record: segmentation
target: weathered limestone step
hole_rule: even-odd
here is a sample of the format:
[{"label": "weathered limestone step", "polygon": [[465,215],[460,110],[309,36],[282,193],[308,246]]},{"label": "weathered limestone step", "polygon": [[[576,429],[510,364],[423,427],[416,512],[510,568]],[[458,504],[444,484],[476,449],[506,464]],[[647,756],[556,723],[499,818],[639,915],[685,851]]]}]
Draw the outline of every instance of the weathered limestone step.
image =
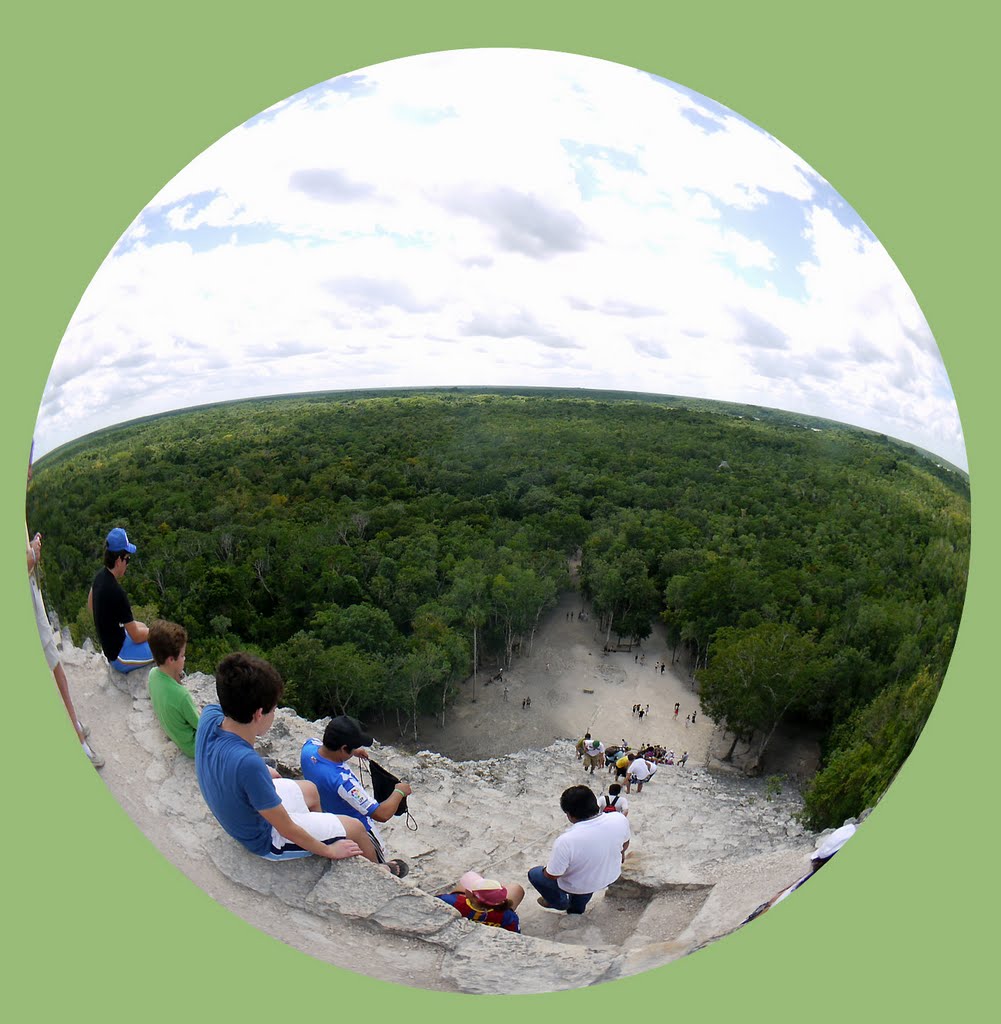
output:
[{"label": "weathered limestone step", "polygon": [[[556,991],[625,976],[669,961],[732,929],[761,902],[803,873],[815,839],[792,818],[800,804],[792,791],[766,801],[763,784],[713,776],[699,767],[661,768],[655,780],[629,799],[633,839],[621,881],[594,897],[585,916],[555,914],[538,907],[526,878],[529,867],[544,862],[554,837],[568,825],[557,803],[564,787],[582,782],[603,793],[611,779],[606,773],[584,774],[569,739],[556,739],[549,747],[481,761],[454,762],[430,751],[413,754],[376,743],[372,755],[415,788],[410,804],[418,829],[410,832],[402,816],[381,827],[389,848],[412,865],[409,877],[399,881],[360,859],[331,864],[309,859],[278,866],[252,856],[220,830],[201,799],[192,764],[159,732],[140,675],[118,676],[98,656],[64,646],[63,657],[74,691],[88,715],[103,707],[107,722],[94,721],[98,734],[115,738],[102,752],[110,761],[103,775],[117,798],[163,853],[214,896],[259,927],[322,959],[393,981],[455,991],[495,993]],[[520,910],[524,935],[519,936],[467,922],[429,895],[448,887],[469,868],[521,883],[530,891]],[[324,722],[309,723],[283,708],[257,749],[288,771],[298,771],[299,751],[306,737],[321,735]],[[213,678],[195,674],[186,681],[198,706],[216,701]]]}]

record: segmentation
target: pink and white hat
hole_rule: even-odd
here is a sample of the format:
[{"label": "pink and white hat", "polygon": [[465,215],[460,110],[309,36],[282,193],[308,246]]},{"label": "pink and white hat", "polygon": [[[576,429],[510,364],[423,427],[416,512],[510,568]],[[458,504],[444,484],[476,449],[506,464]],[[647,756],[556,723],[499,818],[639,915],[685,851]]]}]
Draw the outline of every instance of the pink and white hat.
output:
[{"label": "pink and white hat", "polygon": [[481,903],[488,906],[496,906],[505,902],[508,897],[508,890],[496,880],[484,878],[474,871],[467,871],[459,880],[459,885],[468,893]]}]

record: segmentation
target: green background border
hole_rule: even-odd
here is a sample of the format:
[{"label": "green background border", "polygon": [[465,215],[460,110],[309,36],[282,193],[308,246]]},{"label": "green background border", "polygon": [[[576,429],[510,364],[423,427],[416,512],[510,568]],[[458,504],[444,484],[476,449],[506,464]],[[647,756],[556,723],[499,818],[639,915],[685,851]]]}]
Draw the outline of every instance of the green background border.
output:
[{"label": "green background border", "polygon": [[[166,5],[104,4],[24,8],[6,18],[4,207],[4,348],[2,478],[3,590],[9,701],[3,729],[9,786],[16,794],[4,828],[6,954],[0,1006],[43,1020],[63,1011],[82,1021],[202,1019],[226,1006],[230,1014],[340,1016],[346,1012],[497,1019],[516,1013],[547,1021],[554,1012],[748,1020],[873,1019],[880,1011],[921,1021],[970,1015],[974,1008],[998,1004],[996,957],[998,815],[996,741],[999,706],[989,589],[999,570],[998,402],[999,160],[997,56],[1001,17],[980,3],[954,2],[932,14],[931,5],[847,3],[825,9],[801,3],[712,4],[699,11],[642,3],[381,3],[360,9],[334,4],[182,3]],[[917,749],[877,812],[831,870],[754,926],[682,962],[626,981],[577,992],[510,999],[437,995],[380,983],[317,963],[253,929],[215,904],[158,855],[79,756],[38,648],[20,561],[24,468],[36,411],[53,354],[79,297],[121,232],[166,181],[219,136],[272,103],[332,75],[416,52],[477,46],[511,46],[567,50],[638,66],[703,92],[771,132],[829,179],[884,243],[916,294],[947,362],[966,433],[974,495],[974,562],[963,626],[943,693]],[[165,986],[181,993],[176,1010],[160,992]]]}]

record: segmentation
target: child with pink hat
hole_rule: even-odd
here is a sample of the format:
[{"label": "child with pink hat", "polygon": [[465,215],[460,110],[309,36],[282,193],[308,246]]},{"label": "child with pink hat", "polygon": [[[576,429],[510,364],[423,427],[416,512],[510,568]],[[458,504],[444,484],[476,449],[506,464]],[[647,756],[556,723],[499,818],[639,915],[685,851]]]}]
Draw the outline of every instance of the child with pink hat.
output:
[{"label": "child with pink hat", "polygon": [[436,896],[469,920],[520,933],[520,924],[516,909],[525,896],[525,889],[515,882],[506,887],[496,880],[486,878],[473,871],[468,871],[460,878],[456,889]]}]

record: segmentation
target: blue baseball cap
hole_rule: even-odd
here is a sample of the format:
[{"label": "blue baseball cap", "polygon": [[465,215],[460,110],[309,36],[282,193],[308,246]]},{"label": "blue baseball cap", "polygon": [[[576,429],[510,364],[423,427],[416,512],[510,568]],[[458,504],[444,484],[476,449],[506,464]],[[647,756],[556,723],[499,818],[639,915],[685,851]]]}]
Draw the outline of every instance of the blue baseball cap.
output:
[{"label": "blue baseball cap", "polygon": [[106,540],[107,549],[113,552],[122,551],[126,551],[131,554],[136,552],[136,546],[129,542],[126,532],[123,528],[114,528],[108,534]]}]

